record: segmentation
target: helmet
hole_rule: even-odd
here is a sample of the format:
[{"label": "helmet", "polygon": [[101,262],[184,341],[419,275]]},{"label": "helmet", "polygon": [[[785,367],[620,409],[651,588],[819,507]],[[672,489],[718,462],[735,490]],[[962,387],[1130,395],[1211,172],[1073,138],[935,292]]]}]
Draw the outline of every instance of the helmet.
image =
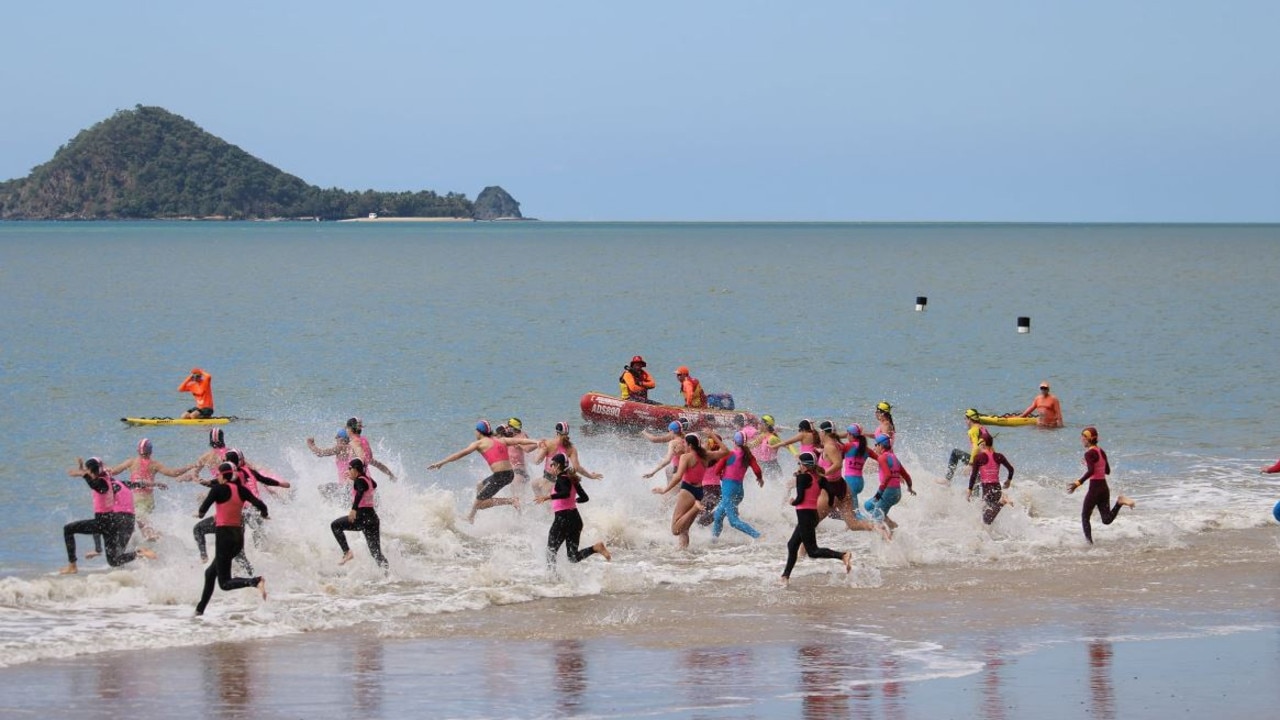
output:
[{"label": "helmet", "polygon": [[243,458],[239,451],[235,449],[232,449],[227,451],[224,457],[226,461],[238,466],[243,462]]},{"label": "helmet", "polygon": [[766,426],[773,427],[775,423],[775,420],[773,416],[769,414],[765,414],[760,417],[761,420]]},{"label": "helmet", "polygon": [[1087,426],[1082,431],[1082,436],[1092,442],[1096,443],[1099,437],[1097,429],[1092,426]]},{"label": "helmet", "polygon": [[681,423],[678,421],[671,421],[668,425],[668,430],[672,433],[679,433],[682,429]]},{"label": "helmet", "polygon": [[886,401],[881,401],[876,405],[876,409],[882,412],[887,413],[891,412],[892,406]]},{"label": "helmet", "polygon": [[335,435],[335,439],[349,440],[350,438],[346,428],[340,428]]},{"label": "helmet", "polygon": [[647,365],[642,356],[636,354],[631,360],[630,365],[637,365],[641,367],[646,367]]},{"label": "helmet", "polygon": [[209,445],[216,448],[225,446],[225,441],[223,431],[221,428],[212,428],[209,432]]},{"label": "helmet", "polygon": [[93,474],[97,474],[102,468],[102,461],[96,457],[91,457],[84,462],[84,466],[87,471]]},{"label": "helmet", "polygon": [[515,417],[510,417],[506,423],[508,427],[514,430],[518,431],[522,429],[522,423],[520,419]]},{"label": "helmet", "polygon": [[352,417],[347,420],[346,425],[348,429],[356,431],[358,433],[362,428],[363,424],[361,419],[357,417]]},{"label": "helmet", "polygon": [[362,473],[365,471],[365,464],[363,460],[357,457],[349,460],[347,465],[349,469],[354,469]]},{"label": "helmet", "polygon": [[557,435],[568,435],[570,432],[570,427],[567,421],[561,421],[556,423],[555,427],[555,431]]},{"label": "helmet", "polygon": [[816,466],[817,461],[813,453],[807,452],[801,452],[798,457],[798,462],[802,465],[808,467]]},{"label": "helmet", "polygon": [[490,424],[487,420],[479,420],[475,427],[476,431],[485,436],[490,436],[493,434],[493,430]]},{"label": "helmet", "polygon": [[747,436],[742,434],[741,429],[739,431],[733,434],[733,445],[747,445]]},{"label": "helmet", "polygon": [[855,423],[848,426],[847,431],[852,436],[860,436],[863,434],[862,429],[860,425]]},{"label": "helmet", "polygon": [[153,448],[152,443],[148,438],[144,438],[137,444],[137,453],[141,456],[147,456],[151,454]]},{"label": "helmet", "polygon": [[686,375],[686,376],[690,374],[689,368],[683,365],[678,367],[675,371],[675,375]]},{"label": "helmet", "polygon": [[964,413],[966,418],[976,421],[980,415],[978,411],[974,408],[969,408]]},{"label": "helmet", "polygon": [[875,436],[875,443],[880,446],[889,447],[891,442],[890,437],[887,435],[882,433]]}]

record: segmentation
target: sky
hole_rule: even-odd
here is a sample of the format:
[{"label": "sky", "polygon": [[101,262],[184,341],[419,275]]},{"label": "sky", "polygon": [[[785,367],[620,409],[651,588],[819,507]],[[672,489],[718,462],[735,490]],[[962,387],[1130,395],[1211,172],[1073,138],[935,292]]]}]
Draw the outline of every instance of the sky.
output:
[{"label": "sky", "polygon": [[473,199],[487,185],[500,185],[521,202],[524,215],[547,220],[661,221],[1280,222],[1280,2],[955,0],[807,2],[519,2],[305,1],[182,3],[27,0],[7,4],[0,28],[0,180],[25,176],[83,129],[135,104],[160,106],[311,184],[355,190],[462,192]]}]

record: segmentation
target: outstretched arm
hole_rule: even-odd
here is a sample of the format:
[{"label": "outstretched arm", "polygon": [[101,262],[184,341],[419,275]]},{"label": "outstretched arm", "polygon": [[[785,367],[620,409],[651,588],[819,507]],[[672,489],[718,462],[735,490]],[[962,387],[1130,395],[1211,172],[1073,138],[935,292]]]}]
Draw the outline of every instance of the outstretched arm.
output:
[{"label": "outstretched arm", "polygon": [[444,465],[457,460],[469,454],[478,448],[478,441],[469,445],[465,448],[456,452],[442,460],[427,466],[432,470],[438,469]]}]

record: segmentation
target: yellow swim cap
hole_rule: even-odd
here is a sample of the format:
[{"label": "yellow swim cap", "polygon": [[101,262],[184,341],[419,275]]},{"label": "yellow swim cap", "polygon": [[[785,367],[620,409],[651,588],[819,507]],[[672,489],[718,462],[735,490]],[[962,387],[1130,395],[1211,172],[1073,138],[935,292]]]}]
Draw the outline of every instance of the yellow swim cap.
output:
[{"label": "yellow swim cap", "polygon": [[965,417],[976,421],[979,416],[979,412],[974,408],[970,408],[965,411]]},{"label": "yellow swim cap", "polygon": [[775,424],[775,420],[773,416],[768,414],[761,415],[762,422],[771,427]]},{"label": "yellow swim cap", "polygon": [[881,401],[876,405],[876,409],[882,412],[888,413],[892,411],[892,406],[886,401]]}]

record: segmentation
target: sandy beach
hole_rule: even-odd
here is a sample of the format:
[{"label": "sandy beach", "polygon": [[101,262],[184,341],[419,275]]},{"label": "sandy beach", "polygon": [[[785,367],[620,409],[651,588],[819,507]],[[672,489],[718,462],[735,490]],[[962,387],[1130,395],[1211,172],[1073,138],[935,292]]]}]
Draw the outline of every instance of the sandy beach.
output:
[{"label": "sandy beach", "polygon": [[[1280,538],[1275,531],[1224,531],[1190,537],[1185,548],[1155,551],[1100,545],[1031,572],[993,562],[967,567],[907,567],[885,571],[878,587],[857,587],[837,571],[803,560],[790,588],[672,587],[653,592],[538,601],[271,640],[135,653],[112,653],[24,665],[0,671],[7,692],[0,708],[8,716],[109,717],[559,717],[830,717],[1151,718],[1212,713],[1231,718],[1274,718],[1280,694]],[[252,616],[231,613],[203,622],[252,623]]]}]

